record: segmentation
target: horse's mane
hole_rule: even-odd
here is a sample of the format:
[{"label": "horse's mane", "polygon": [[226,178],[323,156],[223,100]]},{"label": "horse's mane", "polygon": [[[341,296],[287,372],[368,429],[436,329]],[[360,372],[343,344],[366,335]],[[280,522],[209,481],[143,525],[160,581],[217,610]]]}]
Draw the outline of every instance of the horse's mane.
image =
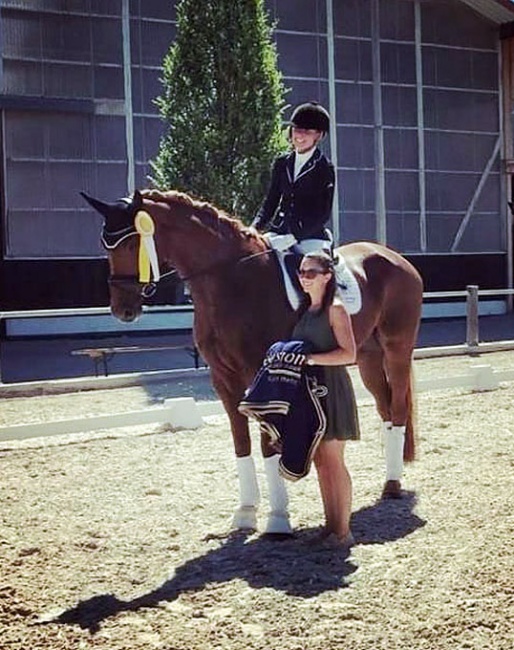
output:
[{"label": "horse's mane", "polygon": [[143,198],[155,202],[164,203],[170,205],[177,204],[193,210],[200,215],[202,219],[207,225],[232,231],[233,235],[243,234],[247,237],[251,234],[247,226],[238,218],[229,216],[227,213],[207,202],[196,199],[186,193],[174,190],[164,191],[153,189],[142,191]]}]

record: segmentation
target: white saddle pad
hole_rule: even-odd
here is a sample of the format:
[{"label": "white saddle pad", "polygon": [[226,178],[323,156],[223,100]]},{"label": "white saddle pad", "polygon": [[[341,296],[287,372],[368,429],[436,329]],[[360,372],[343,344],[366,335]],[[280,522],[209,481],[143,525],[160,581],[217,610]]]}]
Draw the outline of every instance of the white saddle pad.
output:
[{"label": "white saddle pad", "polygon": [[357,280],[346,264],[343,258],[339,255],[339,261],[335,269],[336,280],[338,287],[338,294],[349,315],[357,314],[361,309],[362,305],[362,294]]}]

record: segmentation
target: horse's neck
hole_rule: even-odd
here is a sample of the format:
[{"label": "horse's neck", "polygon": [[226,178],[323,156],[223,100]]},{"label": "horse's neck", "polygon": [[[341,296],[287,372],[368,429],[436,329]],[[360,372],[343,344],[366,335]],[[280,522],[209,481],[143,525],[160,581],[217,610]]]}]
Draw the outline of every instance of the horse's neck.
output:
[{"label": "horse's neck", "polygon": [[181,276],[187,280],[200,279],[204,281],[207,277],[222,273],[233,266],[234,271],[239,270],[246,259],[250,259],[261,253],[265,254],[266,246],[261,238],[246,238],[243,232],[231,231],[227,228],[227,232],[223,234],[218,233],[206,227],[203,231],[199,230],[179,236],[171,232],[165,234],[163,247],[166,258],[179,272]]},{"label": "horse's neck", "polygon": [[257,246],[241,246],[227,250],[220,254],[219,249],[212,253],[203,252],[191,267],[189,282],[194,296],[215,304],[226,303],[231,296],[239,303],[251,302],[253,289],[257,286],[268,286],[271,290],[275,284],[275,269],[274,262],[267,250]]},{"label": "horse's neck", "polygon": [[215,272],[197,276],[190,281],[191,294],[195,308],[195,321],[205,335],[218,339],[230,337],[232,332],[237,338],[252,339],[259,331],[267,340],[267,344],[288,336],[294,320],[294,314],[285,298],[276,262],[270,253],[260,249],[253,253],[249,252],[231,265],[226,265]]},{"label": "horse's neck", "polygon": [[[199,228],[197,222],[181,232],[168,230],[164,239],[167,259],[189,283],[196,314],[206,323],[210,323],[212,328],[232,330],[232,321],[239,324],[264,321],[269,325],[279,320],[288,321],[289,312],[282,294],[277,264],[262,237],[246,231],[237,224],[223,221],[210,223],[208,214],[203,228]],[[196,219],[203,220],[200,213]]]}]

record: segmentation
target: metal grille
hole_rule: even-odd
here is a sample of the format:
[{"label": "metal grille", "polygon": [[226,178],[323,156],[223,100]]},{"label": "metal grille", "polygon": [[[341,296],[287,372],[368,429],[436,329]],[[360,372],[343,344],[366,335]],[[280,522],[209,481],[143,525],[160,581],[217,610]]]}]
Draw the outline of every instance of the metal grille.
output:
[{"label": "metal grille", "polygon": [[[148,160],[156,154],[162,126],[152,101],[159,91],[158,79],[163,56],[174,37],[174,8],[171,3],[130,1],[130,50],[132,61],[132,100],[135,154],[128,154],[125,91],[122,8],[127,0],[103,2],[99,0],[36,0],[20,2],[1,0],[0,19],[2,54],[2,94],[13,98],[15,107],[5,112],[5,256],[15,258],[97,257],[104,254],[99,244],[98,223],[91,220],[90,211],[77,192],[82,190],[107,199],[128,194],[129,166],[135,158],[136,185],[147,186]],[[76,99],[84,102],[78,109]]]},{"label": "metal grille", "polygon": [[[339,0],[333,6],[338,179],[342,239],[381,239],[404,252],[502,251],[501,180],[499,150],[498,28],[467,6],[494,3],[462,2],[406,2],[402,0]],[[126,194],[132,165],[137,187],[147,186],[148,161],[155,156],[162,130],[153,100],[160,92],[159,76],[162,59],[175,35],[175,3],[150,0],[0,0],[1,93],[13,101],[4,114],[5,245],[7,257],[84,257],[100,255],[96,223],[83,221],[90,212],[77,193],[81,189],[106,199]],[[329,105],[329,78],[326,0],[268,0],[268,6],[278,25],[275,37],[291,105],[312,98]],[[124,50],[123,10],[130,9],[130,65],[131,97],[127,97],[126,54]],[[502,16],[488,16],[503,21],[506,9],[495,3]],[[133,126],[133,151],[126,120]]]}]

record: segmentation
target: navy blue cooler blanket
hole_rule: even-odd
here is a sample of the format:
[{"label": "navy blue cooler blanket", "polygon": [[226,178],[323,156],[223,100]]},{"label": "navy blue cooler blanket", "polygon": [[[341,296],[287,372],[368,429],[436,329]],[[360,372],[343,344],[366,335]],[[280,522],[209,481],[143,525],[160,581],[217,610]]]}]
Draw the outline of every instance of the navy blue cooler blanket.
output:
[{"label": "navy blue cooler blanket", "polygon": [[312,346],[302,341],[280,341],[273,344],[268,350],[262,365],[238,407],[239,412],[258,421],[274,442],[279,442],[282,449],[279,466],[281,474],[287,479],[295,481],[307,475],[315,452],[326,430],[326,418],[322,400],[327,394],[327,388],[321,384],[322,368],[304,364]]}]

